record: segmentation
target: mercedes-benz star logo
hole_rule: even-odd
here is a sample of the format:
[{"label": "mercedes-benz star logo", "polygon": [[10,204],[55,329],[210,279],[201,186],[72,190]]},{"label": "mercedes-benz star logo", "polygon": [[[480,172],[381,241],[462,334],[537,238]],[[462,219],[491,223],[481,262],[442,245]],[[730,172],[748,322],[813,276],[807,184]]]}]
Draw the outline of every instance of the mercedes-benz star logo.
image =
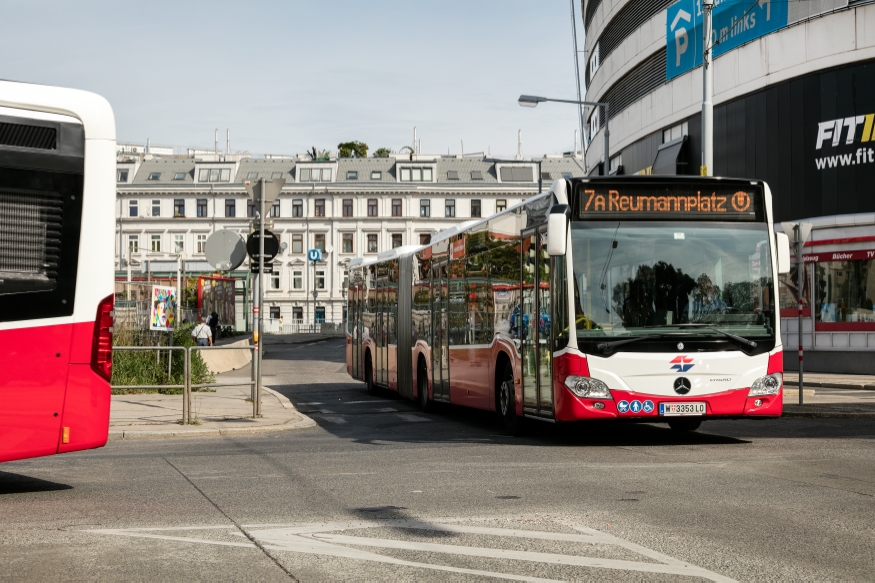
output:
[{"label": "mercedes-benz star logo", "polygon": [[680,341],[677,345],[678,350],[683,350],[684,348],[684,344],[681,342]]},{"label": "mercedes-benz star logo", "polygon": [[687,378],[683,377],[678,377],[674,382],[674,390],[677,394],[684,395],[688,394],[691,389],[691,383]]}]

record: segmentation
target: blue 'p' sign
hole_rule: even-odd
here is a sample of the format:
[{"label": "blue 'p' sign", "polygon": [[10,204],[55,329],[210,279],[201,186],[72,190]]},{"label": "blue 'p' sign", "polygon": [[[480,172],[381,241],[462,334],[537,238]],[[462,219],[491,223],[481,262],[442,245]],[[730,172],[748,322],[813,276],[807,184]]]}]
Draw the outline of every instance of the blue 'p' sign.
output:
[{"label": "blue 'p' sign", "polygon": [[322,251],[319,249],[310,249],[307,254],[308,260],[313,262],[317,262],[322,260]]}]

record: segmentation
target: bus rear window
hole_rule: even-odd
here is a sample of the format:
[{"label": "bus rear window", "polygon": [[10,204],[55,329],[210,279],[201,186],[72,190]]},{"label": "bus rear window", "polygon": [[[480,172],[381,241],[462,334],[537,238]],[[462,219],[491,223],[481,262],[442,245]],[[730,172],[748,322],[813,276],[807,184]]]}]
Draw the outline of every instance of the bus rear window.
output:
[{"label": "bus rear window", "polygon": [[49,291],[56,289],[58,280],[63,216],[63,198],[59,192],[4,187],[0,185],[0,295]]}]

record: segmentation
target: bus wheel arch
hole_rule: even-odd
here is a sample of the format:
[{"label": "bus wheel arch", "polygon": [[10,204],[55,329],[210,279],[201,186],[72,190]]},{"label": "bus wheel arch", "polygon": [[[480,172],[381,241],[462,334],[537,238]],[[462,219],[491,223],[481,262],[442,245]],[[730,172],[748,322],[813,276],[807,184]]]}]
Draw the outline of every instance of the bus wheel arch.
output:
[{"label": "bus wheel arch", "polygon": [[495,402],[497,414],[501,417],[507,432],[512,435],[521,435],[523,431],[523,419],[516,412],[515,382],[512,361],[508,355],[503,350],[496,359],[495,378]]},{"label": "bus wheel arch", "polygon": [[420,353],[417,360],[417,396],[419,405],[422,411],[429,411],[433,406],[433,402],[429,397],[429,393],[428,372],[426,362],[424,355]]},{"label": "bus wheel arch", "polygon": [[374,375],[371,352],[369,348],[365,352],[365,357],[364,378],[366,385],[368,394],[375,395],[377,390],[374,380]]}]

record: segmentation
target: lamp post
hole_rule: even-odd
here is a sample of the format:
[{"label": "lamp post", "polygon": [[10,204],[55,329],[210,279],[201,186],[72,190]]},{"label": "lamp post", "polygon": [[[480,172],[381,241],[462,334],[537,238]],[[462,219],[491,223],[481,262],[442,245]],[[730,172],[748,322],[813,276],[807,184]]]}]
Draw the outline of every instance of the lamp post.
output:
[{"label": "lamp post", "polygon": [[574,100],[553,99],[539,96],[527,95],[520,95],[518,102],[520,106],[533,108],[542,102],[555,102],[598,107],[604,107],[605,114],[604,125],[604,175],[610,175],[609,136],[609,104],[606,102],[593,102]]}]

